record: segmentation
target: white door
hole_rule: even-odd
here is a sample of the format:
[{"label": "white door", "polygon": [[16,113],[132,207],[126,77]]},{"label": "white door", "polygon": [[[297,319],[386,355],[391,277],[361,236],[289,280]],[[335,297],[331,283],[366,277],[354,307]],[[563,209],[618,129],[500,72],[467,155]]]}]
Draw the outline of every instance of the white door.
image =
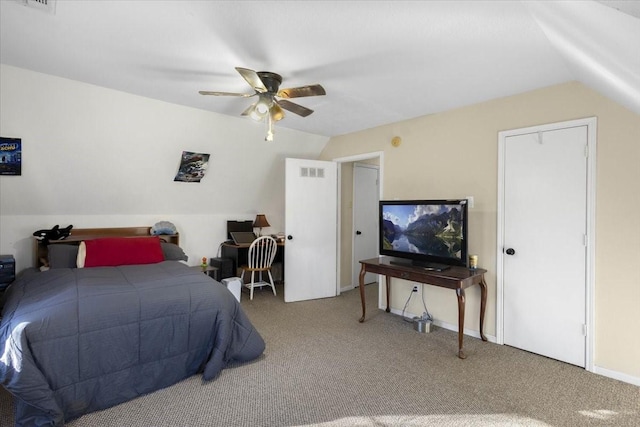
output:
[{"label": "white door", "polygon": [[285,232],[287,240],[285,246],[285,277],[284,298],[286,302],[332,297],[337,295],[337,164],[333,162],[288,158],[285,162],[286,181],[285,186]]},{"label": "white door", "polygon": [[[378,177],[378,166],[355,163],[353,173],[353,247],[352,280],[353,287],[359,286],[360,260],[378,257],[378,204],[379,200]],[[364,283],[371,283],[377,281],[377,275],[367,272]]]},{"label": "white door", "polygon": [[586,350],[586,321],[587,151],[587,125],[505,137],[504,149],[503,274],[504,343],[519,348],[569,363],[584,367]]}]

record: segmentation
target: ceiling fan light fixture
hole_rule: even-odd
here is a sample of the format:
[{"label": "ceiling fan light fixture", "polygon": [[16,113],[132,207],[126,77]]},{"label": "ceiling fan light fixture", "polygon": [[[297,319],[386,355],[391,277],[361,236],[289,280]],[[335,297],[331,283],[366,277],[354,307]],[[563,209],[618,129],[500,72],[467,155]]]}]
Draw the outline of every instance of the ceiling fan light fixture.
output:
[{"label": "ceiling fan light fixture", "polygon": [[276,122],[283,119],[285,115],[283,110],[275,101],[269,112],[272,121]]},{"label": "ceiling fan light fixture", "polygon": [[[282,78],[279,74],[267,71],[256,71],[236,66],[236,70],[254,90],[255,94],[214,91],[198,91],[202,95],[249,97],[257,96],[259,98],[241,113],[242,116],[248,116],[257,121],[267,120],[267,130],[266,141],[273,141],[274,136],[273,123],[282,120],[285,116],[284,109],[302,117],[306,117],[314,111],[287,99],[294,98],[326,95],[324,88],[318,84],[281,89]],[[45,1],[43,0],[27,0],[31,1]]]},{"label": "ceiling fan light fixture", "polygon": [[264,116],[267,114],[269,110],[269,106],[267,102],[264,102],[260,101],[256,106],[256,111],[260,116]]},{"label": "ceiling fan light fixture", "polygon": [[259,113],[257,108],[255,109],[254,109],[250,116],[253,120],[258,121],[262,121],[262,120],[265,116],[266,115],[262,114]]},{"label": "ceiling fan light fixture", "polygon": [[251,113],[251,117],[255,120],[260,121],[266,117],[269,113],[270,109],[273,104],[273,99],[265,94],[259,94],[259,100],[256,102],[255,107]]}]

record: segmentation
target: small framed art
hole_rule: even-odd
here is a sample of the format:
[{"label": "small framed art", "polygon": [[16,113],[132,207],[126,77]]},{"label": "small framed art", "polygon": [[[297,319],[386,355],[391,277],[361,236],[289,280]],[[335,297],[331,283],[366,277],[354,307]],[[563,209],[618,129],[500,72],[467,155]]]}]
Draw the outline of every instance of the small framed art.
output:
[{"label": "small framed art", "polygon": [[21,175],[21,138],[12,138],[0,137],[0,175]]}]

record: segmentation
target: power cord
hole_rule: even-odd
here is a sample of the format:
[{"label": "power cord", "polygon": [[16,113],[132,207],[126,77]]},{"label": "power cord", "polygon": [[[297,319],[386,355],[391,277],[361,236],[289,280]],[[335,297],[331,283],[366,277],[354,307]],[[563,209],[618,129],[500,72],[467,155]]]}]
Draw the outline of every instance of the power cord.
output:
[{"label": "power cord", "polygon": [[[402,313],[402,317],[404,321],[412,323],[415,321],[412,317],[411,319],[405,316],[405,312],[413,294],[413,293],[418,292],[417,287],[418,286],[414,286],[410,292],[409,296],[403,308]],[[432,322],[433,318],[426,307],[426,303],[424,297],[424,285],[422,285],[422,299],[424,310],[422,317],[420,319],[424,321],[428,321]]]},{"label": "power cord", "polygon": [[409,319],[406,317],[405,316],[405,310],[409,303],[414,290],[412,289],[406,302],[403,308],[402,313],[402,317],[404,321],[413,323],[413,319]]},{"label": "power cord", "polygon": [[422,298],[423,306],[425,311],[423,313],[422,320],[429,321],[433,322],[433,318],[432,316],[428,311],[424,298],[424,284],[422,284],[422,290],[421,295],[422,293]]},{"label": "power cord", "polygon": [[217,255],[216,255],[218,258],[221,257],[221,249],[223,245],[226,242],[223,242],[219,244],[217,252]]}]

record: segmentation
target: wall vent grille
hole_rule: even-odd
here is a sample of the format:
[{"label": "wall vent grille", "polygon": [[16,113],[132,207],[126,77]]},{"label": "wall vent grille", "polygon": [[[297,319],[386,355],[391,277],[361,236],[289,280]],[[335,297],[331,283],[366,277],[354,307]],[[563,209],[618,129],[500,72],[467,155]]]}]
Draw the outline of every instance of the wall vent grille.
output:
[{"label": "wall vent grille", "polygon": [[300,176],[302,177],[317,178],[324,178],[325,176],[324,172],[324,168],[302,167],[300,169]]}]

